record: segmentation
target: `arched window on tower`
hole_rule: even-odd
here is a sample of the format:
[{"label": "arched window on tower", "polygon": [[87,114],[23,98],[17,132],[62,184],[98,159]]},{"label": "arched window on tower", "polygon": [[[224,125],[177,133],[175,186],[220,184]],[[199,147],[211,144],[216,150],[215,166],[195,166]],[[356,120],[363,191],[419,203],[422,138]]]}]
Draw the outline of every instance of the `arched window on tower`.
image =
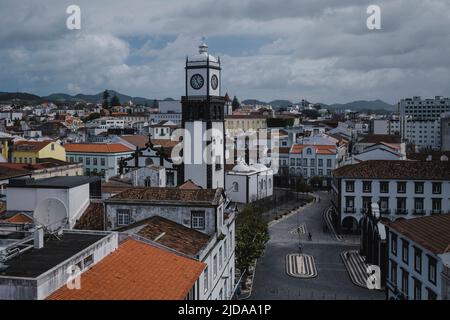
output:
[{"label": "arched window on tower", "polygon": [[239,186],[237,182],[233,182],[232,185],[233,192],[239,192]]}]

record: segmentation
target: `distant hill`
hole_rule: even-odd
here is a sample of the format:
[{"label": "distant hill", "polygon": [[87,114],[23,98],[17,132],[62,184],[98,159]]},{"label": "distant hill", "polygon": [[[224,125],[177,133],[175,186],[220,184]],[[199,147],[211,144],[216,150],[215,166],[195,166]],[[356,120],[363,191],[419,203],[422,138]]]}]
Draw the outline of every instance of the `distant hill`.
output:
[{"label": "distant hill", "polygon": [[23,93],[19,92],[13,93],[5,92],[1,92],[0,95],[0,103],[10,103],[27,104],[38,103],[42,102],[42,98],[36,95],[27,93]]},{"label": "distant hill", "polygon": [[246,99],[248,100],[244,100],[240,103],[242,104],[247,105],[265,105],[269,104],[269,103],[255,99]]},{"label": "distant hill", "polygon": [[378,99],[379,100],[370,101],[362,100],[351,102],[344,104],[334,104],[328,105],[329,110],[330,109],[337,110],[342,110],[349,109],[355,111],[379,110],[384,110],[392,112],[396,110],[395,109],[394,106],[383,101]]},{"label": "distant hill", "polygon": [[293,105],[294,103],[288,100],[274,100],[268,103],[275,109],[288,107]]}]

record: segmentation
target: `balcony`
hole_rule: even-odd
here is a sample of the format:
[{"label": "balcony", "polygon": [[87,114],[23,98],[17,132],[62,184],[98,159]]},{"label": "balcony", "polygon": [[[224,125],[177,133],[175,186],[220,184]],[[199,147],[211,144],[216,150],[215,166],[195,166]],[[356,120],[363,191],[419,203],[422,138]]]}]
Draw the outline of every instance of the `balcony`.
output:
[{"label": "balcony", "polygon": [[403,208],[397,208],[395,212],[396,212],[396,215],[406,215],[408,214],[408,210]]},{"label": "balcony", "polygon": [[422,216],[426,215],[426,211],[422,209],[417,209],[413,210],[413,215],[418,215]]},{"label": "balcony", "polygon": [[352,207],[348,208],[345,208],[344,211],[345,213],[350,214],[354,214],[356,213],[356,209],[355,208],[351,208]]},{"label": "balcony", "polygon": [[442,210],[438,210],[434,209],[435,210],[431,210],[431,214],[434,215],[443,214],[443,211]]},{"label": "balcony", "polygon": [[391,214],[391,210],[389,209],[380,209],[380,214],[383,215],[389,215]]}]

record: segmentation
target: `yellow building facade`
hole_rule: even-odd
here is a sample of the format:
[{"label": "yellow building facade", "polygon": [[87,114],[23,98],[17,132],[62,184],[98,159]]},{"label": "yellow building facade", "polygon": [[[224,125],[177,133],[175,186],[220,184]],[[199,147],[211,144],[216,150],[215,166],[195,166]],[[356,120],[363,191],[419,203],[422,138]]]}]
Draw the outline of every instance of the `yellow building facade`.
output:
[{"label": "yellow building facade", "polygon": [[66,161],[66,153],[64,148],[59,141],[19,141],[14,144],[12,156],[12,161],[15,163],[19,163],[36,164],[38,161],[38,159],[50,158],[59,160]]}]

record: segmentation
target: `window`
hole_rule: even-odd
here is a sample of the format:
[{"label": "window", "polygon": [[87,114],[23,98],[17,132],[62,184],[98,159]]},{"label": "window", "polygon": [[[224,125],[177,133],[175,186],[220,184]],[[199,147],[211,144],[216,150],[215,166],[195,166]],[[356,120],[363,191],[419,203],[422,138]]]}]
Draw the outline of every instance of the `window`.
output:
[{"label": "window", "polygon": [[191,227],[194,229],[199,229],[201,230],[205,229],[205,212],[203,211],[192,211],[191,214]]},{"label": "window", "polygon": [[318,166],[321,167],[323,166],[323,159],[318,159]]},{"label": "window", "polygon": [[308,159],[304,158],[306,159],[303,159],[303,166],[306,167],[308,166]]},{"label": "window", "polygon": [[397,235],[392,233],[391,234],[391,253],[395,256],[397,256]]},{"label": "window", "polygon": [[323,176],[323,169],[318,169],[318,174],[319,176]]},{"label": "window", "polygon": [[311,159],[310,162],[310,166],[315,166],[315,159]]},{"label": "window", "polygon": [[217,274],[217,254],[215,254],[213,258],[213,278],[216,278]]},{"label": "window", "polygon": [[354,192],[354,190],[355,182],[353,181],[346,181],[346,192]]},{"label": "window", "polygon": [[312,154],[312,149],[310,148],[309,147],[306,151],[307,154],[310,155]]},{"label": "window", "polygon": [[406,193],[406,182],[398,182],[397,185],[397,193]]},{"label": "window", "polygon": [[345,197],[346,201],[346,212],[349,213],[354,213],[354,197]]},{"label": "window", "polygon": [[424,192],[424,183],[422,182],[415,182],[415,193],[418,194],[423,194]]},{"label": "window", "polygon": [[414,280],[414,300],[421,300],[422,283],[419,280],[415,279]]},{"label": "window", "polygon": [[96,166],[97,166],[98,163],[97,158],[94,157],[93,160],[93,165]]},{"label": "window", "polygon": [[203,277],[204,279],[204,292],[206,293],[208,291],[209,287],[209,283],[208,279],[209,281],[208,267],[206,267],[204,271]]},{"label": "window", "polygon": [[73,163],[74,161],[74,157],[70,157],[70,162]]},{"label": "window", "polygon": [[384,214],[389,214],[389,198],[385,197],[381,197],[379,200],[379,202],[380,212]]},{"label": "window", "polygon": [[79,159],[79,163],[83,163],[83,158],[81,157],[79,157],[78,161]]},{"label": "window", "polygon": [[363,192],[366,193],[370,193],[372,188],[372,182],[370,181],[363,181]]},{"label": "window", "polygon": [[291,166],[295,166],[295,159],[293,158],[290,159],[290,164]]},{"label": "window", "polygon": [[219,269],[220,271],[222,267],[223,253],[222,247],[220,247],[219,250]]},{"label": "window", "polygon": [[406,295],[408,295],[409,287],[409,276],[408,272],[403,269],[402,270],[402,280],[401,291]]},{"label": "window", "polygon": [[100,160],[101,164],[101,166],[105,166],[105,158],[101,158]]},{"label": "window", "polygon": [[296,160],[296,164],[297,166],[301,166],[301,158],[297,158]]},{"label": "window", "polygon": [[389,182],[380,182],[380,193],[389,193]]},{"label": "window", "polygon": [[442,190],[442,183],[438,182],[433,182],[432,185],[432,190],[433,194],[441,194]]},{"label": "window", "polygon": [[124,226],[130,224],[130,214],[131,214],[129,209],[118,209],[117,212],[117,225],[120,226]]},{"label": "window", "polygon": [[86,165],[90,165],[91,161],[90,162],[90,157],[86,157]]},{"label": "window", "polygon": [[390,263],[391,268],[390,269],[390,279],[391,283],[397,286],[397,266],[396,262],[395,262],[391,260]]},{"label": "window", "polygon": [[84,268],[88,267],[93,264],[94,260],[92,253],[91,255],[90,255],[84,259]]},{"label": "window", "polygon": [[54,151],[55,150],[55,146],[53,142],[51,145],[51,151]]},{"label": "window", "polygon": [[331,159],[327,159],[327,167],[331,167],[332,166],[332,162]]},{"label": "window", "polygon": [[363,206],[362,210],[363,208],[363,213],[369,212],[368,211],[371,206],[372,200],[372,198],[370,197],[363,197],[362,200]]},{"label": "window", "polygon": [[315,176],[315,169],[313,168],[310,169],[311,176]]},{"label": "window", "polygon": [[416,248],[414,248],[414,270],[420,274],[422,271],[422,252],[420,249]]},{"label": "window", "polygon": [[224,259],[225,261],[228,257],[228,250],[227,243],[227,239],[225,239],[224,242]]},{"label": "window", "polygon": [[442,199],[438,198],[433,198],[432,201],[432,212],[433,214],[437,214],[441,213],[442,203]]},{"label": "window", "polygon": [[409,244],[406,240],[402,240],[402,261],[406,264],[410,263],[409,262]]},{"label": "window", "polygon": [[429,256],[428,257],[428,278],[431,283],[436,284],[436,260],[433,258]]}]

